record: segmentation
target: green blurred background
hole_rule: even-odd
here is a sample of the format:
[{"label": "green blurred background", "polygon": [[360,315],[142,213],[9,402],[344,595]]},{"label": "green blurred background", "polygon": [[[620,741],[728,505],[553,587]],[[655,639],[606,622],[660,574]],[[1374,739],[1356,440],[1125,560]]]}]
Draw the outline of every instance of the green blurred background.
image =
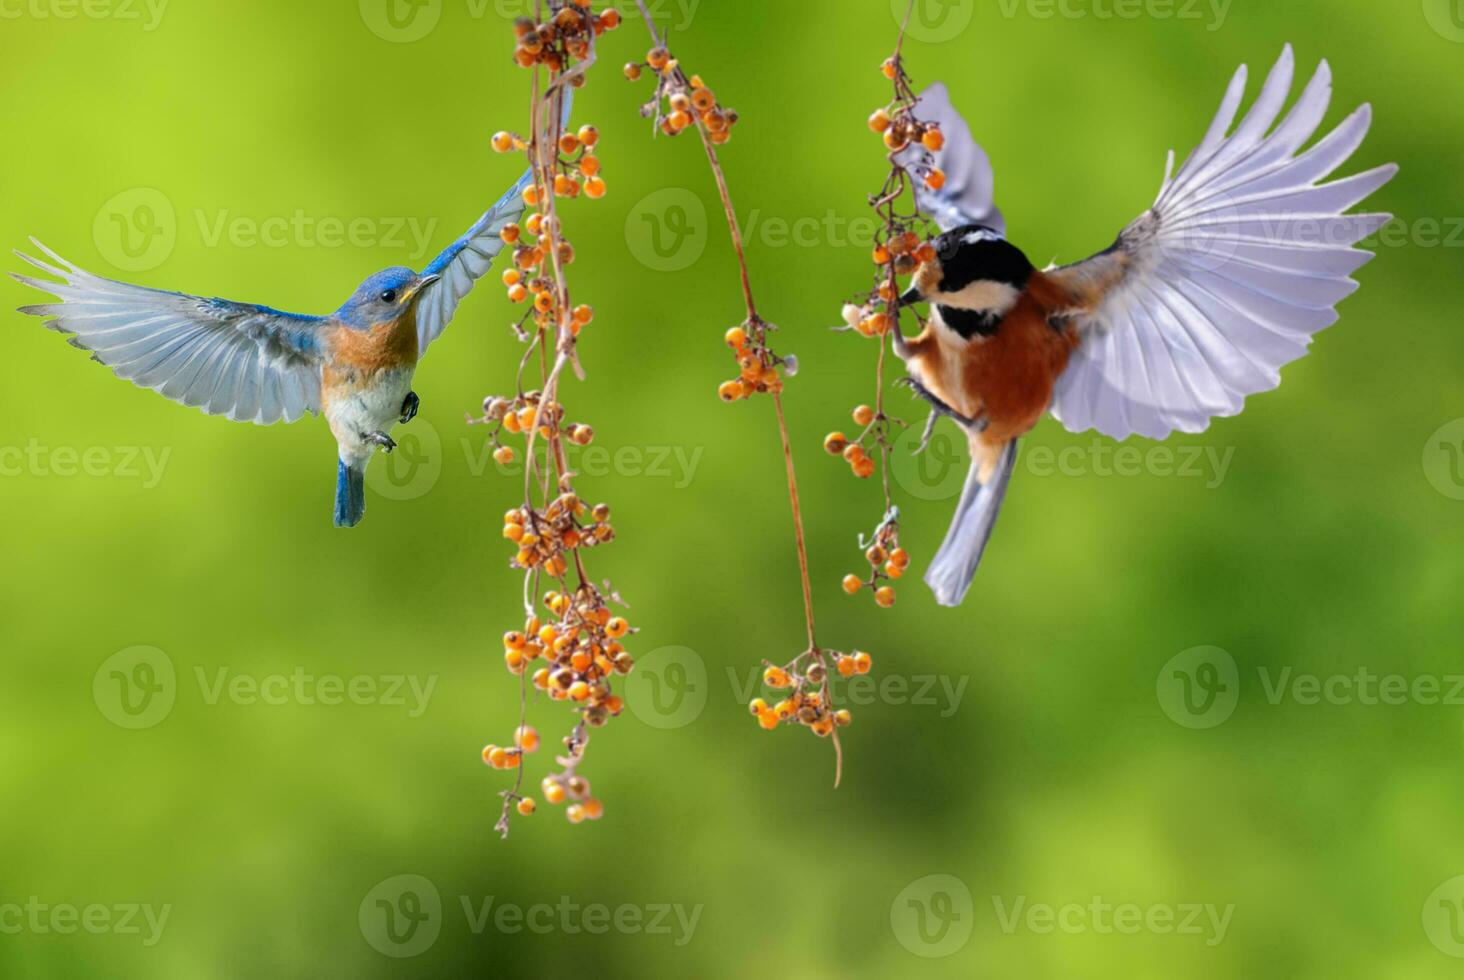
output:
[{"label": "green blurred background", "polygon": [[[895,43],[897,1],[658,0],[675,49],[744,119],[724,155],[762,307],[804,369],[788,388],[824,644],[872,650],[879,690],[854,689],[843,788],[834,790],[831,747],[801,730],[761,733],[743,708],[753,664],[800,650],[803,623],[771,404],[715,401],[732,367],[720,335],[742,315],[733,262],[700,146],[652,139],[619,67],[648,47],[638,18],[610,36],[575,118],[600,125],[610,196],[568,208],[576,296],[598,308],[567,403],[618,456],[585,457],[582,493],[615,506],[620,539],[591,564],[630,600],[642,665],[627,714],[592,740],[586,767],[607,817],[575,828],[547,806],[501,843],[491,830],[505,778],[477,761],[482,743],[509,737],[518,699],[497,640],[520,616],[497,520],[519,483],[488,464],[464,413],[511,384],[517,348],[497,285],[475,292],[417,375],[424,406],[397,459],[375,463],[367,523],[351,534],[330,527],[334,444],[318,419],[268,431],[210,418],[118,381],[29,318],[7,313],[0,508],[5,517],[0,609],[0,975],[7,977],[425,976],[1223,978],[1457,978],[1464,939],[1464,733],[1451,677],[1463,672],[1464,386],[1460,386],[1464,12],[1439,2],[923,0],[906,54],[918,82],[946,79],[992,156],[1012,236],[1039,262],[1090,255],[1154,198],[1167,150],[1197,143],[1235,66],[1252,65],[1252,89],[1288,40],[1304,74],[1326,56],[1337,74],[1331,123],[1370,100],[1377,120],[1352,169],[1398,161],[1403,174],[1371,202],[1400,216],[1336,327],[1242,416],[1174,441],[1172,461],[1146,442],[1115,460],[1110,442],[1039,426],[973,596],[960,611],[939,610],[913,575],[887,613],[838,590],[881,503],[818,445],[873,390],[873,346],[826,329],[868,274],[866,196],[882,179],[882,156],[863,122],[888,91],[876,68]],[[8,0],[0,5],[6,140],[0,183],[7,246],[33,235],[100,274],[311,312],[333,309],[370,270],[429,261],[518,175],[487,143],[493,130],[525,126],[529,75],[509,64],[511,0],[289,3]],[[940,540],[963,465],[945,435],[925,463],[901,462],[896,486],[918,571]],[[1344,681],[1362,669],[1415,686],[1393,706]],[[365,703],[322,704],[296,675],[353,682]],[[565,710],[544,703],[531,716],[551,744],[569,727]],[[36,301],[7,278],[0,308]],[[1332,696],[1310,701],[1302,674],[1330,683]]]}]

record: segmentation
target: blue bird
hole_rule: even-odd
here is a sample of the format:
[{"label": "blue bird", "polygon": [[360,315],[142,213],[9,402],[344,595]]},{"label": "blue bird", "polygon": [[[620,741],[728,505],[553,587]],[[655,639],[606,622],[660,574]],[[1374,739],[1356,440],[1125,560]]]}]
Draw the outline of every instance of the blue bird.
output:
[{"label": "blue bird", "polygon": [[499,233],[524,213],[523,191],[533,177],[527,172],[485,215],[420,273],[400,266],[371,275],[335,313],[324,316],[299,315],[261,306],[140,287],[95,276],[70,263],[33,238],[31,242],[57,265],[18,252],[17,256],[61,282],[12,273],[16,280],[59,298],[60,302],[22,307],[20,312],[46,318],[48,328],[70,335],[70,342],[125,379],[210,414],[262,425],[296,421],[307,412],[325,415],[339,448],[334,520],[337,527],[354,527],[363,519],[366,469],[377,448],[392,452],[391,427],[414,419],[421,402],[411,386],[419,358],[446,327],[460,303],[506,245]]}]

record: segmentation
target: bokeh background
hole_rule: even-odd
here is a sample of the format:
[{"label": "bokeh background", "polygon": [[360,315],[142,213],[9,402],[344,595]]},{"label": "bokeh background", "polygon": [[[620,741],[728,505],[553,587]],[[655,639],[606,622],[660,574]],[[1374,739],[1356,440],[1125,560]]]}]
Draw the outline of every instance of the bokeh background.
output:
[{"label": "bokeh background", "polygon": [[[1203,435],[1124,449],[1046,421],[1034,434],[978,586],[960,611],[939,610],[913,575],[890,612],[839,592],[881,507],[877,491],[818,448],[873,391],[873,346],[826,329],[868,276],[866,195],[881,181],[883,157],[863,121],[888,93],[877,67],[893,46],[901,1],[656,0],[676,52],[744,116],[725,158],[761,304],[804,369],[788,390],[824,644],[873,651],[877,687],[852,689],[843,787],[834,789],[831,747],[801,730],[762,733],[744,711],[756,664],[800,650],[802,614],[771,404],[715,401],[731,363],[720,337],[741,315],[732,257],[699,144],[652,139],[619,66],[648,47],[637,17],[608,39],[575,118],[600,125],[610,196],[568,208],[575,294],[599,310],[582,351],[590,381],[567,386],[572,416],[595,424],[605,455],[582,458],[582,493],[614,505],[621,538],[592,562],[631,602],[642,666],[625,716],[594,737],[585,768],[608,812],[578,828],[547,807],[501,842],[492,831],[505,778],[478,762],[481,744],[508,738],[518,705],[497,637],[520,617],[497,520],[519,483],[486,460],[465,412],[511,384],[517,348],[497,285],[475,292],[417,376],[424,409],[394,460],[375,463],[366,524],[351,534],[330,527],[335,448],[319,420],[267,431],[207,417],[117,381],[30,318],[8,313],[1,403],[0,976],[13,977],[411,976],[1236,978],[1457,978],[1464,952],[1464,711],[1461,592],[1464,588],[1463,179],[1464,12],[1449,0],[1302,2],[1298,0],[921,0],[906,55],[919,82],[946,79],[994,159],[1013,238],[1039,261],[1090,255],[1153,200],[1167,150],[1197,143],[1238,63],[1262,74],[1289,40],[1305,74],[1324,56],[1336,69],[1332,123],[1371,100],[1377,122],[1354,167],[1398,161],[1403,173],[1372,202],[1398,215],[1341,319],[1273,392]],[[525,125],[528,75],[508,62],[516,0],[331,0],[319,3],[20,0],[0,5],[0,89],[6,109],[0,204],[7,247],[33,235],[102,274],[308,312],[334,309],[368,271],[424,263],[497,198],[519,167],[489,150],[491,132]],[[924,462],[901,461],[895,485],[918,570],[940,541],[963,466],[947,434]],[[535,703],[530,716],[551,743],[569,727],[564,710]],[[36,301],[7,278],[0,308]]]}]

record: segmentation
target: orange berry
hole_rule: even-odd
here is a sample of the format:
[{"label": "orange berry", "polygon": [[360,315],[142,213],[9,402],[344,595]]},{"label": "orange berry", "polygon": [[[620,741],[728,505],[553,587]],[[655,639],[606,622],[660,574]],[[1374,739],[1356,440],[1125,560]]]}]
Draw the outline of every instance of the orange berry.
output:
[{"label": "orange berry", "polygon": [[682,110],[678,110],[673,112],[667,117],[667,121],[673,131],[679,132],[691,125],[692,118],[688,112]]},{"label": "orange berry", "polygon": [[542,193],[537,184],[533,184],[525,188],[523,195],[523,199],[526,204],[531,207],[537,206],[542,201]]},{"label": "orange berry", "polygon": [[854,658],[841,656],[836,660],[836,666],[838,671],[841,676],[847,678],[855,675],[858,671]]},{"label": "orange berry", "polygon": [[850,448],[850,444],[846,436],[841,432],[834,432],[825,437],[824,444],[825,451],[831,455],[843,455]]},{"label": "orange berry", "polygon": [[642,65],[635,63],[627,63],[624,67],[624,73],[627,78],[632,81],[638,80],[642,74]]},{"label": "orange berry", "polygon": [[933,190],[938,191],[943,188],[946,182],[946,176],[944,172],[938,168],[935,168],[926,176],[925,181],[928,187]]},{"label": "orange berry", "polygon": [[872,658],[868,653],[862,652],[856,652],[851,659],[855,669],[859,674],[868,674],[872,668]]},{"label": "orange berry", "polygon": [[603,179],[597,176],[591,176],[586,181],[584,185],[584,189],[587,196],[593,199],[599,199],[604,197],[607,191],[607,184]]},{"label": "orange berry", "polygon": [[923,134],[921,140],[923,145],[930,151],[939,151],[945,146],[945,139],[943,134],[940,129],[932,127],[926,130]]},{"label": "orange berry", "polygon": [[494,768],[499,769],[510,768],[509,760],[512,755],[506,749],[496,746],[490,746],[485,750],[486,756],[489,760],[489,764]]},{"label": "orange berry", "polygon": [[596,156],[588,155],[579,160],[579,169],[585,176],[590,177],[596,176],[600,173],[602,168],[600,159]]},{"label": "orange berry", "polygon": [[733,327],[726,332],[724,339],[728,346],[737,349],[747,346],[748,341],[748,336],[742,327]]},{"label": "orange berry", "polygon": [[575,134],[569,133],[565,133],[560,137],[559,144],[560,151],[564,154],[571,154],[578,150],[580,145],[579,139]]},{"label": "orange berry", "polygon": [[482,759],[485,765],[494,766],[493,760],[495,753],[502,751],[497,745],[488,744],[482,751]]},{"label": "orange berry", "polygon": [[834,726],[834,722],[829,718],[822,718],[815,722],[811,727],[812,731],[820,737],[826,737],[832,733]]},{"label": "orange berry", "polygon": [[752,700],[749,704],[750,713],[756,716],[760,716],[769,709],[767,703],[763,698],[758,697]]},{"label": "orange berry", "polygon": [[500,236],[505,243],[510,244],[515,244],[521,239],[522,229],[518,224],[510,223],[500,230]]},{"label": "orange berry", "polygon": [[853,443],[846,446],[842,453],[843,458],[848,462],[854,464],[866,457],[866,453],[862,446],[857,443]]},{"label": "orange berry", "polygon": [[867,479],[872,477],[876,471],[876,465],[873,459],[866,456],[853,464],[853,471],[856,476],[861,479]]},{"label": "orange berry", "polygon": [[507,649],[520,650],[524,649],[527,644],[527,639],[523,633],[516,631],[512,631],[504,634],[504,644]]},{"label": "orange berry", "polygon": [[557,782],[546,780],[542,786],[546,801],[556,805],[564,801],[567,795],[563,786]]},{"label": "orange berry", "polygon": [[718,393],[719,397],[725,402],[732,403],[744,397],[744,390],[741,381],[728,381],[719,386]]},{"label": "orange berry", "polygon": [[868,124],[871,130],[877,133],[883,133],[890,128],[892,121],[888,112],[884,109],[879,109],[869,117]]},{"label": "orange berry", "polygon": [[566,811],[566,816],[569,821],[574,824],[582,823],[586,818],[587,814],[583,805],[578,803],[570,805]]},{"label": "orange berry", "polygon": [[896,58],[889,58],[881,65],[881,71],[887,78],[892,80],[896,78],[899,70]]},{"label": "orange berry", "polygon": [[614,30],[621,24],[621,16],[618,10],[614,8],[607,8],[600,16],[600,22],[603,26],[605,30]]},{"label": "orange berry", "polygon": [[514,147],[514,140],[511,133],[501,131],[494,134],[491,141],[493,149],[497,152],[502,153],[510,152]]},{"label": "orange berry", "polygon": [[834,721],[838,727],[847,727],[852,721],[852,713],[846,709],[842,709],[834,713]]},{"label": "orange berry", "polygon": [[763,676],[763,681],[767,686],[775,688],[785,688],[789,686],[792,681],[786,671],[781,668],[773,666],[766,669]]},{"label": "orange berry", "polygon": [[532,726],[522,725],[515,732],[514,740],[516,746],[526,753],[532,753],[538,750],[540,742],[540,736]]},{"label": "orange berry", "polygon": [[625,619],[620,617],[613,617],[606,625],[606,632],[611,638],[618,639],[626,635],[629,629],[629,625]]},{"label": "orange berry", "polygon": [[536,809],[536,802],[531,798],[526,797],[520,799],[517,804],[517,810],[520,815],[525,816],[529,816],[535,813]]},{"label": "orange berry", "polygon": [[521,271],[517,269],[511,268],[503,272],[502,281],[506,287],[511,287],[520,284],[523,278]]},{"label": "orange berry", "polygon": [[845,592],[852,595],[857,593],[864,585],[863,579],[853,573],[845,576],[842,582],[842,586]]},{"label": "orange berry", "polygon": [[885,608],[891,607],[895,604],[896,598],[895,590],[890,587],[886,586],[878,589],[875,596],[877,604]]},{"label": "orange berry", "polygon": [[759,723],[764,730],[774,730],[778,725],[780,720],[776,712],[769,709],[762,712],[759,716]]},{"label": "orange berry", "polygon": [[887,265],[891,259],[891,253],[888,247],[881,243],[874,249],[872,257],[873,261],[876,265]]},{"label": "orange berry", "polygon": [[504,446],[498,448],[493,455],[495,461],[501,465],[507,465],[513,462],[515,455],[514,450],[510,447]]},{"label": "orange berry", "polygon": [[874,409],[867,405],[860,405],[853,411],[853,419],[856,424],[863,426],[868,426],[874,421],[875,417]]},{"label": "orange berry", "polygon": [[908,140],[903,133],[894,128],[892,128],[884,134],[884,141],[886,146],[893,151],[899,151],[904,149],[908,144]]},{"label": "orange berry", "polygon": [[904,566],[897,565],[892,561],[886,563],[884,570],[886,575],[893,580],[900,580],[904,575],[906,570]]},{"label": "orange berry", "polygon": [[590,798],[585,800],[583,805],[585,814],[590,820],[598,820],[603,816],[604,810],[602,802],[596,798]]},{"label": "orange berry", "polygon": [[577,135],[580,143],[587,147],[593,147],[599,142],[600,134],[597,128],[591,125],[584,125],[579,130]]},{"label": "orange berry", "polygon": [[902,568],[908,566],[910,559],[908,552],[902,548],[896,548],[890,555],[890,561]]},{"label": "orange berry", "polygon": [[649,51],[647,57],[647,61],[651,67],[659,71],[665,67],[669,63],[671,55],[669,51],[664,47],[656,47]]}]

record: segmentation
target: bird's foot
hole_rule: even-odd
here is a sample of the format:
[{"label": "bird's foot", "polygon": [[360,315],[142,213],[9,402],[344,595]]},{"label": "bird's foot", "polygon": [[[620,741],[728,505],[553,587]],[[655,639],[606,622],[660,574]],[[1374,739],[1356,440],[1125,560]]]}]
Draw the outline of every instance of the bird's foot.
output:
[{"label": "bird's foot", "polygon": [[943,416],[951,419],[969,431],[977,433],[985,432],[990,422],[983,414],[973,419],[959,413],[930,391],[923,383],[913,376],[907,376],[895,382],[910,388],[915,396],[929,403],[932,408],[919,446],[913,454],[918,455],[927,449],[938,419]]},{"label": "bird's foot", "polygon": [[365,435],[364,439],[367,443],[381,447],[385,452],[389,454],[393,452],[397,446],[396,442],[388,435],[385,432],[377,431]]},{"label": "bird's foot", "polygon": [[409,423],[417,416],[420,406],[420,397],[414,392],[409,392],[405,399],[402,407],[399,422],[404,425]]}]

